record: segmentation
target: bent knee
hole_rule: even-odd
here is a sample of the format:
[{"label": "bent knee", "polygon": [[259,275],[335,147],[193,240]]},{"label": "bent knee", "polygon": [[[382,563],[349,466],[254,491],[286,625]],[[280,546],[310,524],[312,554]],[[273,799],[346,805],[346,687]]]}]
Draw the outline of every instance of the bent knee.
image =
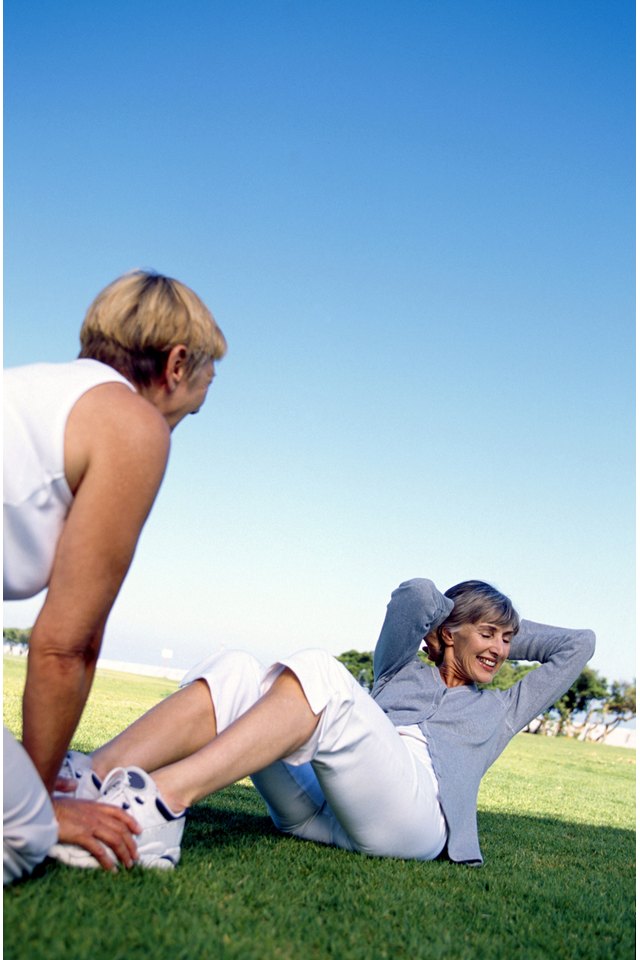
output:
[{"label": "bent knee", "polygon": [[263,668],[254,656],[246,651],[221,649],[210,655],[197,663],[186,673],[180,683],[181,687],[187,686],[195,680],[200,679],[210,682],[215,677],[228,679],[238,677],[258,677]]},{"label": "bent knee", "polygon": [[222,732],[227,726],[250,708],[259,698],[263,667],[252,654],[239,650],[220,650],[195,666],[182,680],[181,688],[197,680],[202,680],[207,684],[214,708],[218,733]]},{"label": "bent knee", "polygon": [[283,659],[282,663],[295,673],[297,664],[307,669],[314,669],[323,674],[329,676],[334,675],[342,679],[353,677],[346,667],[333,655],[322,648],[308,648],[298,651]]}]

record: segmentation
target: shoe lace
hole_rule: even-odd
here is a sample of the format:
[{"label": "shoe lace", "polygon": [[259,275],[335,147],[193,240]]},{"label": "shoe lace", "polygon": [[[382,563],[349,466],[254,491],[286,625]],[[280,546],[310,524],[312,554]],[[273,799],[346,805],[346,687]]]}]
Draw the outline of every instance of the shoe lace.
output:
[{"label": "shoe lace", "polygon": [[132,798],[127,772],[125,768],[121,767],[114,769],[108,774],[103,783],[98,800],[103,799],[113,805],[123,806],[126,809],[130,807]]},{"label": "shoe lace", "polygon": [[89,758],[85,755],[75,751],[68,751],[66,754],[61,766],[58,777],[62,779],[66,779],[77,780],[81,779],[86,770],[90,768],[90,763],[87,762]]},{"label": "shoe lace", "polygon": [[62,779],[74,779],[74,769],[72,765],[70,756],[67,754],[64,759],[60,768],[59,772],[58,777]]}]

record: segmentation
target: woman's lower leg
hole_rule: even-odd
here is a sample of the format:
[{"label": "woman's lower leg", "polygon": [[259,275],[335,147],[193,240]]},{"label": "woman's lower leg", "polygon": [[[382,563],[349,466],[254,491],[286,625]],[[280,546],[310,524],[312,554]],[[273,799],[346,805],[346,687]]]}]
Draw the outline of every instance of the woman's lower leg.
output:
[{"label": "woman's lower leg", "polygon": [[149,772],[176,762],[199,750],[213,739],[217,734],[215,712],[208,686],[204,680],[196,680],[159,703],[117,736],[92,754],[92,767],[102,780],[111,769],[120,766],[137,766]]},{"label": "woman's lower leg", "polygon": [[285,669],[277,678],[268,692],[253,706],[210,742],[183,759],[153,771],[153,777],[163,797],[172,810],[178,812],[200,799],[251,774],[292,753],[309,740],[319,721],[319,715],[313,713],[298,679],[289,669]]}]

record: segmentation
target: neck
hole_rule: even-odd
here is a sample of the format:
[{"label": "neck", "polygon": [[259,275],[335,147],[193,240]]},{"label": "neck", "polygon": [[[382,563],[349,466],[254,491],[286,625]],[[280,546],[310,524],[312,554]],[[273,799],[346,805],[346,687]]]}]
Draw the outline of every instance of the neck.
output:
[{"label": "neck", "polygon": [[441,677],[446,686],[450,688],[456,687],[464,685],[469,685],[472,681],[467,678],[460,675],[456,669],[455,664],[449,663],[445,657],[445,660],[438,669]]},{"label": "neck", "polygon": [[168,392],[165,383],[160,381],[152,381],[149,385],[145,386],[138,385],[137,390],[139,394],[158,410],[165,420],[172,431],[179,420],[170,408],[171,395]]}]

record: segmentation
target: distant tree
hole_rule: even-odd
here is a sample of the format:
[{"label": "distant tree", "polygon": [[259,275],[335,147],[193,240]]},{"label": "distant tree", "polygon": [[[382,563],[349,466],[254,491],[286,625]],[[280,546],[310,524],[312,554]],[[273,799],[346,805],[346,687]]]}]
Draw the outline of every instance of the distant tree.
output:
[{"label": "distant tree", "polygon": [[608,695],[602,707],[602,730],[596,739],[603,742],[608,735],[622,723],[633,719],[636,715],[636,684],[614,681],[611,685]]},{"label": "distant tree", "polygon": [[20,647],[26,650],[30,641],[31,628],[3,628],[3,643],[7,643],[12,647]]},{"label": "distant tree", "polygon": [[555,702],[550,712],[557,718],[556,727],[556,735],[563,735],[569,732],[570,725],[579,714],[585,714],[585,718],[580,726],[580,730],[589,722],[609,693],[606,679],[588,666],[583,669],[578,677],[564,695]]},{"label": "distant tree", "polygon": [[621,723],[632,719],[636,716],[635,685],[616,681],[609,686],[607,679],[591,668],[585,667],[569,690],[527,727],[528,732],[569,736],[585,739],[605,740],[607,735]]},{"label": "distant tree", "polygon": [[340,654],[337,658],[349,671],[356,679],[360,685],[371,691],[373,684],[373,652],[360,652],[353,649]]}]

